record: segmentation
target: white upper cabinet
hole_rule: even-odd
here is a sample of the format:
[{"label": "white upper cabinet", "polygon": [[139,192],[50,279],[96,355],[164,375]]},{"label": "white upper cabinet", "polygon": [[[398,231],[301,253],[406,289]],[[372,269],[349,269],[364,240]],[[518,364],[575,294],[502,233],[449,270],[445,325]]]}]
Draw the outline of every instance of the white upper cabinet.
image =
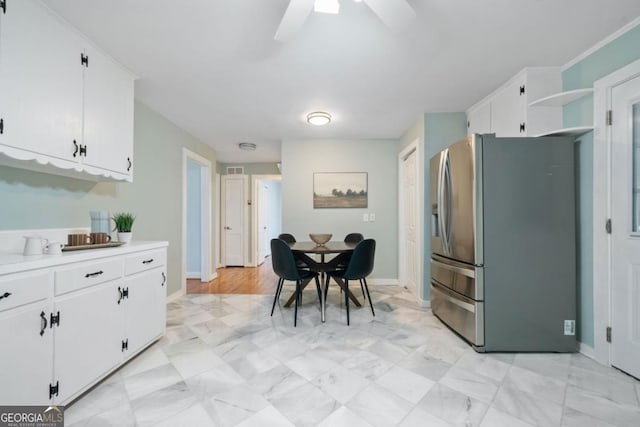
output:
[{"label": "white upper cabinet", "polygon": [[10,1],[7,6],[7,13],[3,14],[0,31],[0,116],[3,121],[3,129],[0,135],[0,143],[12,147],[61,159],[72,160],[75,149],[73,141],[80,145],[82,134],[82,86],[83,70],[80,63],[81,44],[79,40],[45,9],[34,1]]},{"label": "white upper cabinet", "polygon": [[109,58],[95,49],[88,46],[85,50],[88,64],[85,70],[84,91],[84,134],[83,141],[86,148],[86,153],[82,163],[103,168],[122,174],[130,174],[133,162],[133,151],[134,83],[127,72]]},{"label": "white upper cabinet", "polygon": [[[523,70],[494,92],[468,110],[467,115],[470,124],[468,133],[494,133],[500,137],[534,136],[562,127],[562,108],[558,106],[529,106],[532,101],[561,91],[561,73],[558,67],[532,67]],[[486,118],[480,132],[475,129],[471,122],[482,108],[486,115],[489,108],[490,121],[490,131],[486,131]]]},{"label": "white upper cabinet", "polygon": [[482,134],[491,132],[491,102],[486,102],[475,106],[467,112],[467,120],[468,134],[470,135],[476,133]]},{"label": "white upper cabinet", "polygon": [[7,1],[6,13],[0,10],[0,115],[0,162],[11,166],[95,180],[108,179],[132,181],[133,143],[133,102],[134,96],[133,77],[124,69],[93,47],[90,43],[38,1]]}]

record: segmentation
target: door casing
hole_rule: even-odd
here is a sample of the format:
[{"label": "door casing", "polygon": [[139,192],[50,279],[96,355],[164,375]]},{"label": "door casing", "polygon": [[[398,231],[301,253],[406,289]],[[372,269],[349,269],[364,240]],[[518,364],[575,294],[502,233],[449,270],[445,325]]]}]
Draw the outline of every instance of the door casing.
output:
[{"label": "door casing", "polygon": [[640,75],[640,59],[602,78],[594,83],[593,189],[593,288],[594,310],[594,345],[593,349],[581,343],[580,351],[606,365],[611,365],[611,348],[606,339],[606,328],[611,325],[611,278],[612,274],[611,251],[612,247],[611,235],[606,232],[605,225],[612,212],[612,184],[611,127],[606,123],[607,112],[612,106],[612,88]]}]

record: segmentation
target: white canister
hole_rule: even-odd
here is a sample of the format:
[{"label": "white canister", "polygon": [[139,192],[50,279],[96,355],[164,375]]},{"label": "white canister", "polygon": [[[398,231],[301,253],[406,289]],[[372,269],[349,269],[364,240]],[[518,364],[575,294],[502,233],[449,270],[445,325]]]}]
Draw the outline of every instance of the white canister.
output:
[{"label": "white canister", "polygon": [[58,242],[52,242],[47,245],[47,254],[52,255],[61,255],[62,253],[62,249],[64,246],[62,243]]},{"label": "white canister", "polygon": [[43,238],[39,236],[24,236],[25,240],[25,244],[24,248],[23,255],[28,256],[38,255],[42,255],[44,248],[48,245],[48,240]]}]

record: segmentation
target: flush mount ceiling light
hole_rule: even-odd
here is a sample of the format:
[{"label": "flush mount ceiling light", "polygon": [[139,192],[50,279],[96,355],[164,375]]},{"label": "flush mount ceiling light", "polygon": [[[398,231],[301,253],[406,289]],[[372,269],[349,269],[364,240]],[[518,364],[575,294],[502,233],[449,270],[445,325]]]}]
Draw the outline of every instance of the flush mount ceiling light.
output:
[{"label": "flush mount ceiling light", "polygon": [[331,119],[331,115],[329,113],[325,112],[312,112],[307,115],[307,122],[313,125],[318,126],[322,126],[327,124],[330,123]]},{"label": "flush mount ceiling light", "polygon": [[256,149],[256,144],[254,143],[243,142],[238,144],[240,150],[249,151],[255,151]]},{"label": "flush mount ceiling light", "polygon": [[319,13],[338,14],[340,7],[338,0],[315,0],[314,7],[314,11]]}]

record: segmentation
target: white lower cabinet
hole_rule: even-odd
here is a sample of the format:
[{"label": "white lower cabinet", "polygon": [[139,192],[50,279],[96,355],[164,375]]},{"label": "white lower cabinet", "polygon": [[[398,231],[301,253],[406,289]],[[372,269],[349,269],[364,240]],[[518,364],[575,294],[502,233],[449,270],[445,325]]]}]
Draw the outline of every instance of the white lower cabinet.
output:
[{"label": "white lower cabinet", "polygon": [[13,274],[8,276],[0,276],[0,385],[0,404],[31,405],[49,401],[49,388],[52,378],[51,370],[53,359],[52,347],[53,343],[53,332],[49,326],[52,305],[49,295],[51,287],[52,275],[47,269],[29,272]]},{"label": "white lower cabinet", "polygon": [[51,312],[50,301],[45,301],[0,313],[0,341],[1,345],[0,360],[0,404],[30,405],[43,404],[49,401],[49,386],[52,380],[52,358],[53,332],[48,327],[48,318]]},{"label": "white lower cabinet", "polygon": [[166,248],[153,247],[149,250],[61,265],[38,270],[0,275],[0,385],[0,404],[26,405],[31,404],[67,404],[84,392],[162,335],[165,330],[166,306]]},{"label": "white lower cabinet", "polygon": [[122,332],[124,321],[122,304],[117,303],[119,298],[118,285],[122,284],[120,280],[105,283],[65,295],[54,300],[54,319],[59,315],[59,321],[54,323],[54,383],[58,385],[58,392],[53,401],[58,404],[65,402],[85,389],[122,362]]},{"label": "white lower cabinet", "polygon": [[150,271],[138,274],[128,278],[124,282],[124,287],[129,295],[124,304],[125,311],[124,320],[124,339],[126,344],[125,357],[136,353],[158,336],[164,332],[164,307],[166,274],[163,269],[158,268]]}]

